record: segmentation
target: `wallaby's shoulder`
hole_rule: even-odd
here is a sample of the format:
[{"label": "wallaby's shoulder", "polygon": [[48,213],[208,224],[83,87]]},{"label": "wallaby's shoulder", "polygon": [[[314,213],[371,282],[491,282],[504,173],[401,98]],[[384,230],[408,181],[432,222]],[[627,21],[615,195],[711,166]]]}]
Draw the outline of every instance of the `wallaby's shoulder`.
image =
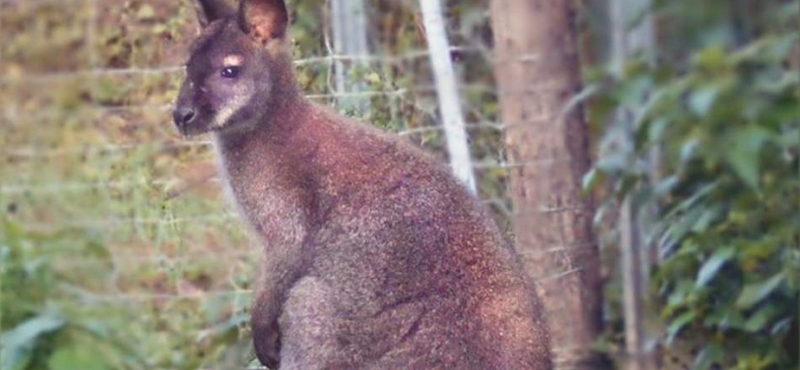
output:
[{"label": "wallaby's shoulder", "polygon": [[449,182],[454,180],[446,166],[430,154],[422,150],[405,138],[342,115],[327,107],[312,104],[304,115],[308,121],[301,126],[307,126],[300,129],[299,135],[319,146],[319,160],[351,178],[343,181],[371,180],[367,183],[355,182],[363,188],[376,187],[400,172],[406,177],[435,177],[440,181]]}]

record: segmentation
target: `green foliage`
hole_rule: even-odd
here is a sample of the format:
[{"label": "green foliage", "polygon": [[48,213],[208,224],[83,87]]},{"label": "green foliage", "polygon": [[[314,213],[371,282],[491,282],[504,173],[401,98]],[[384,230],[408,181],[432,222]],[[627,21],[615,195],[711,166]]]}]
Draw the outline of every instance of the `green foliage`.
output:
[{"label": "green foliage", "polygon": [[663,25],[675,21],[680,31],[671,33],[668,25],[655,51],[630,58],[621,72],[600,73],[593,108],[599,112],[620,112],[605,126],[597,165],[584,182],[589,187],[604,181],[610,187],[603,208],[613,207],[622,199],[629,198],[645,230],[646,245],[657,248],[660,257],[652,278],[666,345],[680,338],[697,346],[693,369],[785,369],[798,367],[798,295],[800,291],[800,81],[799,67],[800,37],[789,20],[799,17],[800,3],[781,1],[736,2],[716,1],[704,2],[674,1],[653,10]]},{"label": "green foliage", "polygon": [[172,132],[165,104],[170,104],[181,75],[172,71],[152,73],[105,73],[105,68],[155,68],[183,63],[187,41],[195,33],[194,12],[187,1],[69,2],[10,2],[0,3],[0,26],[4,39],[4,63],[0,63],[0,116],[2,156],[0,198],[3,212],[0,239],[3,260],[0,327],[2,334],[2,369],[156,369],[241,368],[252,356],[245,328],[247,313],[253,250],[216,193],[197,191],[173,199],[170,195],[186,183],[181,175],[198,167],[193,161],[210,159],[208,147],[178,145],[185,143]]},{"label": "green foliage", "polygon": [[[131,352],[116,330],[124,321],[119,312],[77,298],[75,282],[92,277],[96,278],[109,268],[108,259],[108,250],[89,236],[68,233],[44,234],[26,231],[9,221],[4,221],[0,242],[2,294],[2,327],[0,368],[9,370],[42,369],[61,370],[81,368],[94,370],[135,368],[139,362],[135,354]],[[76,254],[84,256],[86,262],[95,262],[94,268],[80,270],[63,268],[57,261]]]}]

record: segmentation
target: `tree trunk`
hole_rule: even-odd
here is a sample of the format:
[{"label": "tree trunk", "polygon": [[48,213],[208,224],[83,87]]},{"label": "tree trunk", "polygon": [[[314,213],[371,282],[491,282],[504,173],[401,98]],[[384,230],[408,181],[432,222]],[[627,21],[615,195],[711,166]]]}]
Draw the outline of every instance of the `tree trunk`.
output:
[{"label": "tree trunk", "polygon": [[566,0],[493,0],[492,11],[495,45],[495,68],[498,85],[502,119],[506,125],[505,138],[510,169],[511,190],[515,208],[514,226],[517,247],[547,309],[557,369],[577,369],[596,370],[606,367],[602,357],[591,349],[602,328],[600,258],[592,228],[594,207],[591,201],[583,197],[581,186],[583,174],[590,168],[588,132],[581,110],[563,111],[565,104],[581,89],[573,2]]}]

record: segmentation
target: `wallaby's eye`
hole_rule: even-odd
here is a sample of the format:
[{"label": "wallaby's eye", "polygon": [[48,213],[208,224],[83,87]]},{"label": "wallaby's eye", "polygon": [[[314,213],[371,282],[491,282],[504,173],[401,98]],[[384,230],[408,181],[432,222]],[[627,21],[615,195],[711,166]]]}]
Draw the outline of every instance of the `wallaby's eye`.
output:
[{"label": "wallaby's eye", "polygon": [[221,68],[220,74],[223,78],[230,79],[232,79],[238,77],[240,73],[240,67],[236,66],[229,66],[222,69]]}]

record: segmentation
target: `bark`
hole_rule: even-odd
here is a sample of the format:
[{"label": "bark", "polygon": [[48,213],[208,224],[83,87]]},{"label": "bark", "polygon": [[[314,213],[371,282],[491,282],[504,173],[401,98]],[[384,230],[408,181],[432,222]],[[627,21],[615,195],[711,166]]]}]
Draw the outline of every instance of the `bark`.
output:
[{"label": "bark", "polygon": [[583,174],[590,168],[588,130],[580,109],[563,112],[565,105],[580,89],[580,76],[573,2],[566,0],[493,0],[492,11],[495,45],[495,67],[503,122],[507,125],[505,135],[508,159],[511,164],[510,182],[515,209],[514,226],[517,246],[527,270],[536,283],[548,313],[557,368],[596,370],[606,367],[603,357],[592,350],[592,345],[602,330],[600,261],[592,226],[594,207],[591,201],[583,196],[581,187]]}]

